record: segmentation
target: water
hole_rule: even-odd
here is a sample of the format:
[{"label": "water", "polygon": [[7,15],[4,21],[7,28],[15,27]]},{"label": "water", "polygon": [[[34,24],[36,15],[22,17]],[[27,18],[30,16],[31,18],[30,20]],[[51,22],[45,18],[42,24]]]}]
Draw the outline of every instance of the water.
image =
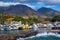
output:
[{"label": "water", "polygon": [[24,38],[19,38],[16,40],[60,40],[60,34],[54,33],[50,33],[52,32],[48,33],[47,34],[47,30],[50,30],[46,28],[36,28],[36,27],[35,25],[35,30],[38,30],[39,32],[37,35]]},{"label": "water", "polygon": [[37,35],[25,38],[20,38],[16,40],[60,40],[60,34],[50,33],[46,34],[48,33],[41,33],[37,34]]},{"label": "water", "polygon": [[2,30],[1,32],[0,30],[0,35],[3,34],[15,34],[20,33],[25,31],[22,30]]},{"label": "water", "polygon": [[[19,38],[16,40],[60,40],[60,34],[54,33],[47,33],[46,30],[48,29],[44,28],[40,28],[38,29],[35,25],[35,28],[33,29],[37,30],[37,28],[39,32],[39,29],[41,33],[39,33],[37,35],[24,38]],[[6,30],[8,31],[2,30],[4,31],[0,31],[0,35],[3,34],[15,34],[20,33],[25,31],[23,30]],[[43,32],[41,32],[41,31],[42,31]]]},{"label": "water", "polygon": [[35,25],[34,29],[37,30],[38,29],[38,31],[42,32],[37,34],[37,35],[24,38],[19,38],[16,40],[60,40],[60,34],[54,33],[49,33],[45,32],[48,30],[46,28],[37,28]]},{"label": "water", "polygon": [[12,29],[14,30],[0,30],[0,35],[3,34],[19,34],[25,32],[32,31],[32,29],[28,30],[16,30]]}]

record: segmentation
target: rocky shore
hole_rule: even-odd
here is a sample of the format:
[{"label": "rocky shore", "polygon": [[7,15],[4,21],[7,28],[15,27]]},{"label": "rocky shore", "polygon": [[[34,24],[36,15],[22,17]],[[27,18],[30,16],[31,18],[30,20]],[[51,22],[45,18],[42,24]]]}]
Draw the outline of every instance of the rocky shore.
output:
[{"label": "rocky shore", "polygon": [[27,32],[28,31],[17,34],[4,34],[0,35],[0,40],[15,40],[20,37],[24,37],[23,38],[35,35],[39,32],[37,31],[29,31]]}]

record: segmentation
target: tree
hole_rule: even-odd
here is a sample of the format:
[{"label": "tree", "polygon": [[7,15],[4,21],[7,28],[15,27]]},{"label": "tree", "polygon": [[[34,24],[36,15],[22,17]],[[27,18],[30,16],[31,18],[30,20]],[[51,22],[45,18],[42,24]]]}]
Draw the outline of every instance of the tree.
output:
[{"label": "tree", "polygon": [[48,17],[49,17],[48,13],[44,14]]},{"label": "tree", "polygon": [[53,17],[52,20],[53,21],[60,21],[60,15],[57,15]]},{"label": "tree", "polygon": [[33,13],[32,11],[32,16],[35,15],[34,11]]},{"label": "tree", "polygon": [[14,17],[14,21],[19,21],[23,20],[23,18],[19,16],[15,16],[17,17]]},{"label": "tree", "polygon": [[33,24],[34,22],[32,18],[28,18],[30,19],[26,19],[26,22],[29,24]]},{"label": "tree", "polygon": [[51,21],[51,18],[46,18],[43,20],[47,21]]},{"label": "tree", "polygon": [[4,23],[6,20],[6,14],[7,13],[3,12],[0,19],[1,22],[0,23],[3,24],[4,24]]},{"label": "tree", "polygon": [[56,15],[53,11],[51,14],[51,17],[54,17]]},{"label": "tree", "polygon": [[40,22],[39,18],[33,18],[33,20],[35,23],[39,23]]}]

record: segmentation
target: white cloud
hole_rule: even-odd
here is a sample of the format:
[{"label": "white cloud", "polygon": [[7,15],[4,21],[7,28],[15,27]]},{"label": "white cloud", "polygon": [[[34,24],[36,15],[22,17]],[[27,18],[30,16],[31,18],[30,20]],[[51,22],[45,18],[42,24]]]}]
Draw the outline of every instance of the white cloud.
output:
[{"label": "white cloud", "polygon": [[16,0],[19,1],[24,2],[25,1],[29,1],[27,0]]},{"label": "white cloud", "polygon": [[[54,5],[57,6],[55,5],[60,5],[60,0],[17,0],[17,2],[16,3],[12,2],[6,2],[0,1],[0,6],[7,6],[20,4],[26,5],[34,9],[37,9],[37,6],[26,4],[29,2],[34,2],[43,6],[46,7],[51,8],[49,7],[54,7]],[[25,4],[23,3],[26,2]],[[20,3],[19,4],[19,2],[20,2]],[[22,3],[21,4],[21,2],[22,2]]]},{"label": "white cloud", "polygon": [[42,2],[37,2],[37,4],[40,4],[44,5],[44,3]]},{"label": "white cloud", "polygon": [[25,5],[32,8],[32,9],[36,9],[36,7],[32,5],[30,5],[26,3],[21,3],[15,2],[17,3],[9,2],[4,2],[0,1],[0,6],[5,6],[3,7],[7,6],[14,5],[20,4]]},{"label": "white cloud", "polygon": [[36,6],[34,6],[27,4],[22,4],[25,5],[32,8],[32,9],[36,9]]},{"label": "white cloud", "polygon": [[46,5],[43,7],[52,8],[50,7],[55,7],[55,5]]},{"label": "white cloud", "polygon": [[46,0],[47,2],[52,3],[60,3],[60,0]]},{"label": "white cloud", "polygon": [[37,3],[38,2],[51,5],[60,5],[60,0],[16,0],[19,2],[36,2]]},{"label": "white cloud", "polygon": [[22,3],[18,3],[8,2],[4,2],[0,1],[0,6],[6,6],[15,5],[20,4]]},{"label": "white cloud", "polygon": [[19,1],[22,2],[39,2],[41,0],[17,0],[18,3]]},{"label": "white cloud", "polygon": [[60,5],[60,0],[42,0],[39,2],[41,2],[47,5]]},{"label": "white cloud", "polygon": [[[22,3],[27,2],[36,2],[37,3],[38,2],[51,5],[60,5],[60,0],[13,0],[12,2],[16,1],[17,2],[24,2]],[[5,0],[0,0],[0,1],[4,1]],[[12,1],[10,0],[9,0],[10,2]],[[6,2],[8,2],[7,0]]]},{"label": "white cloud", "polygon": [[60,0],[16,0],[19,2],[36,2],[37,4],[37,2],[41,4],[52,5],[60,5]]}]

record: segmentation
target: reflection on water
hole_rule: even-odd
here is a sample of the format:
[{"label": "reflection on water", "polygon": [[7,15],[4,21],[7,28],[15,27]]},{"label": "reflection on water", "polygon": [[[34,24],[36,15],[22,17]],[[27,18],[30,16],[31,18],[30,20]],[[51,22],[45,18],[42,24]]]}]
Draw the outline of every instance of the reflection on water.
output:
[{"label": "reflection on water", "polygon": [[4,30],[2,31],[0,31],[0,34],[15,34],[23,32],[23,30],[6,30],[8,31]]},{"label": "reflection on water", "polygon": [[32,29],[28,30],[4,30],[0,31],[0,34],[16,34],[28,31],[32,31]]}]

